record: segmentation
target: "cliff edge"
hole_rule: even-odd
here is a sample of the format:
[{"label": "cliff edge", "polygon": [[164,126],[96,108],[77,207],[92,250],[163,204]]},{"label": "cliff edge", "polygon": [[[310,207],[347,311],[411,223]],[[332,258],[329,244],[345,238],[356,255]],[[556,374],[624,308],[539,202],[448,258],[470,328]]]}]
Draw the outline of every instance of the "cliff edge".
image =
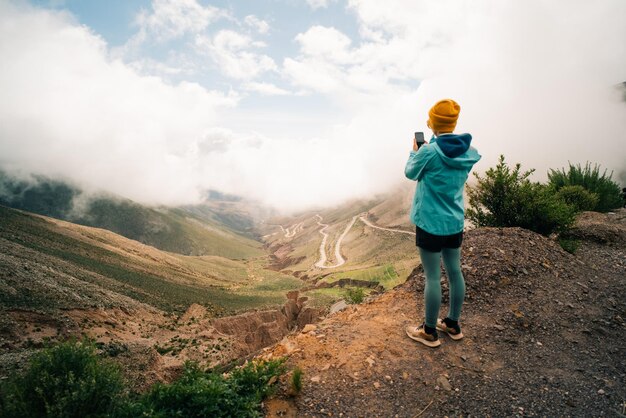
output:
[{"label": "cliff edge", "polygon": [[[409,339],[404,332],[405,325],[420,323],[423,316],[423,271],[417,266],[406,283],[383,295],[330,316],[318,324],[286,337],[260,355],[266,358],[287,356],[289,367],[303,369],[302,392],[290,397],[290,375],[283,376],[281,388],[275,398],[266,402],[267,416],[403,417],[432,416],[623,416],[626,406],[626,290],[626,244],[618,239],[610,239],[610,246],[592,238],[584,241],[574,255],[567,253],[553,240],[520,228],[480,228],[466,233],[462,261],[467,289],[462,321],[465,338],[457,343],[441,333],[442,345],[437,349],[427,348]],[[626,210],[610,215],[596,216],[591,223],[587,214],[577,226],[586,230],[579,238],[596,237],[609,229],[611,237],[619,237],[626,229],[624,222]],[[444,315],[447,301],[447,291],[444,278]]]}]

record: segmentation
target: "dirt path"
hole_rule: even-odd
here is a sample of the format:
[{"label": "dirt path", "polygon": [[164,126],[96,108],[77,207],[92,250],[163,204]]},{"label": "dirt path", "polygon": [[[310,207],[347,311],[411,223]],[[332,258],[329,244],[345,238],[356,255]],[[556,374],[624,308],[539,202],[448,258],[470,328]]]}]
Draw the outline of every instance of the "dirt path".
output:
[{"label": "dirt path", "polygon": [[323,237],[320,247],[320,259],[315,265],[317,268],[328,269],[339,267],[346,262],[341,253],[341,243],[354,224],[359,215],[355,215],[348,224],[338,239],[335,245],[335,257],[336,261],[334,265],[326,265],[327,261],[326,250],[325,250],[328,234],[324,230],[330,225],[321,223],[322,218],[318,213],[317,215],[318,219],[317,224],[323,227],[319,231]]},{"label": "dirt path", "polygon": [[347,262],[341,254],[341,243],[358,218],[366,225],[372,228],[388,231],[412,235],[416,234],[412,232],[403,230],[386,228],[377,226],[368,221],[365,214],[359,214],[354,216],[348,224],[338,239],[335,245],[335,258],[337,261],[332,265],[326,265],[328,259],[326,253],[326,246],[328,235],[325,231],[329,225],[321,222],[323,218],[318,214],[314,215],[318,218],[317,223],[322,227],[319,231],[323,238],[320,247],[320,257],[317,263],[314,266],[323,269],[330,269],[339,267]]},{"label": "dirt path", "polygon": [[[321,222],[323,219],[321,215],[317,214],[314,216],[318,225],[322,227],[319,232],[322,236],[322,240],[319,249],[319,259],[313,266],[322,269],[332,269],[344,265],[346,261],[341,252],[341,245],[343,240],[353,226],[357,219],[361,220],[365,225],[375,229],[398,233],[402,233],[415,236],[414,232],[396,229],[382,227],[372,224],[366,217],[365,212],[352,217],[335,244],[334,253],[335,263],[328,265],[328,258],[326,250],[329,235],[326,231],[329,225]],[[281,225],[277,225],[281,230],[285,238],[292,238],[304,229],[304,222],[300,222],[286,228]],[[275,235],[277,232],[263,236],[263,238]]]},{"label": "dirt path", "polygon": [[363,215],[359,217],[360,220],[368,226],[372,228],[393,232],[402,233],[415,236],[415,232],[408,231],[399,229],[384,228],[384,227],[377,226],[368,221],[366,217]]},{"label": "dirt path", "polygon": [[[626,246],[603,246],[585,243],[576,256],[566,253],[553,241],[523,229],[475,229],[467,233],[463,251],[463,266],[467,287],[462,323],[467,338],[457,343],[443,335],[441,348],[429,349],[407,338],[403,330],[406,325],[419,323],[423,313],[423,274],[418,267],[405,284],[377,298],[330,316],[310,332],[292,335],[265,353],[266,357],[287,355],[289,367],[300,367],[304,372],[302,392],[294,398],[281,394],[269,404],[269,416],[401,417],[484,416],[623,416],[626,396],[626,294],[623,281],[626,276]],[[442,315],[447,301],[447,289],[444,279]]]},{"label": "dirt path", "polygon": [[291,238],[294,237],[297,233],[303,230],[304,226],[303,227],[304,222],[300,222],[298,223],[293,225],[285,230],[285,235],[283,235],[287,238]]}]

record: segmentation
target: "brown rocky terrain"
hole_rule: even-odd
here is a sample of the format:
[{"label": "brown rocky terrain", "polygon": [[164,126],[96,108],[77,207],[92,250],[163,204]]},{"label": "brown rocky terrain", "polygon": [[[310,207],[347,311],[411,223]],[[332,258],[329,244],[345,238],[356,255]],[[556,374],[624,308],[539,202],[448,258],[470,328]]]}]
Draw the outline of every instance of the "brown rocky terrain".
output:
[{"label": "brown rocky terrain", "polygon": [[[283,377],[281,389],[275,398],[266,403],[267,416],[401,417],[432,416],[624,416],[626,409],[626,245],[622,238],[626,227],[626,211],[621,210],[613,215],[583,215],[576,228],[586,230],[580,237],[604,236],[608,238],[584,240],[575,255],[563,251],[555,241],[522,229],[482,228],[467,232],[463,249],[463,269],[468,287],[462,320],[465,338],[457,342],[440,333],[442,344],[438,349],[430,349],[411,340],[404,333],[404,326],[421,322],[423,311],[423,273],[418,266],[407,282],[391,291],[357,306],[352,306],[299,333],[288,336],[262,354],[264,358],[287,356],[289,366],[303,369],[303,390],[296,396],[290,396],[290,375]],[[444,312],[447,294],[444,286]]]},{"label": "brown rocky terrain", "polygon": [[[205,366],[223,365],[244,358],[310,322],[316,321],[321,311],[307,305],[307,300],[296,291],[288,292],[291,282],[284,289],[281,278],[286,276],[264,270],[264,264],[254,260],[247,262],[215,257],[186,257],[164,252],[104,230],[77,225],[0,206],[0,380],[20,368],[35,351],[54,342],[85,335],[96,340],[103,351],[122,362],[133,386],[139,390],[159,380],[169,380],[176,375],[186,360],[194,360]],[[222,302],[232,305],[235,312],[248,309],[245,313],[227,316],[217,305]],[[246,290],[245,285],[269,288],[271,290]],[[262,302],[269,292],[272,296],[266,303]],[[249,308],[260,301],[258,307]]]},{"label": "brown rocky terrain", "polygon": [[621,246],[626,245],[626,227],[623,226],[626,224],[626,211],[621,210],[607,214],[595,212],[584,212],[578,216],[576,223],[572,229],[567,234],[573,238],[604,244]]},{"label": "brown rocky terrain", "polygon": [[205,367],[221,366],[237,361],[281,340],[284,336],[309,323],[318,321],[323,312],[319,309],[306,306],[306,299],[296,291],[288,293],[288,300],[282,308],[247,312],[239,315],[214,318],[204,306],[193,304],[182,316],[169,315],[150,307],[95,309],[67,309],[53,315],[23,310],[11,310],[4,312],[5,322],[0,337],[1,346],[0,359],[0,377],[6,377],[16,369],[22,367],[29,356],[48,341],[52,342],[85,335],[95,340],[103,352],[115,358],[124,365],[124,371],[135,389],[141,390],[158,381],[169,381],[178,375],[184,362],[188,360],[196,361]]},{"label": "brown rocky terrain", "polygon": [[[404,326],[421,322],[423,282],[421,267],[416,267],[405,284],[359,305],[353,305],[318,322],[323,311],[314,308],[297,292],[289,292],[282,308],[253,310],[242,314],[218,318],[210,307],[192,304],[183,312],[162,310],[141,300],[151,300],[131,286],[51,253],[44,253],[33,244],[32,237],[42,240],[38,245],[56,245],[61,228],[78,257],[101,247],[91,246],[96,241],[124,257],[122,262],[144,268],[151,260],[185,285],[194,282],[196,272],[180,264],[180,259],[138,244],[110,245],[117,238],[84,227],[76,228],[57,221],[29,237],[27,229],[5,229],[0,236],[0,379],[24,365],[28,357],[43,345],[72,336],[88,335],[97,341],[102,351],[124,365],[124,371],[135,389],[141,390],[158,381],[169,381],[178,375],[184,360],[195,360],[206,366],[225,365],[255,355],[268,358],[287,356],[289,366],[304,369],[304,388],[298,396],[289,395],[289,374],[283,377],[278,396],[267,402],[268,416],[477,416],[622,416],[625,411],[626,349],[624,280],[626,276],[626,210],[611,214],[584,213],[570,235],[584,241],[575,256],[563,251],[555,241],[522,229],[477,229],[467,233],[463,251],[463,267],[468,289],[462,322],[466,338],[458,343],[442,335],[443,345],[437,350],[428,349],[405,337]],[[447,301],[447,287],[443,280],[444,305]]]}]

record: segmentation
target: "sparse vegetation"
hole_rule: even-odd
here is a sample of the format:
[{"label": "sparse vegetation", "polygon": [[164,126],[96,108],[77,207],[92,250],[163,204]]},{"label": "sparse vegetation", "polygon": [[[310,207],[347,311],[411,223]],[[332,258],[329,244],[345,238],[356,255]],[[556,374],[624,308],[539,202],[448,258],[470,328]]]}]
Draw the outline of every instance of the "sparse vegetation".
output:
[{"label": "sparse vegetation", "polygon": [[598,196],[598,200],[594,208],[589,210],[601,212],[607,212],[613,209],[621,207],[623,204],[619,185],[612,180],[612,173],[608,174],[605,169],[601,174],[599,164],[592,165],[588,161],[583,168],[580,164],[574,165],[570,163],[567,169],[563,168],[559,170],[550,170],[548,174],[549,183],[555,190],[559,191],[563,188],[569,186],[581,186],[586,190]]},{"label": "sparse vegetation", "polygon": [[204,371],[195,363],[186,363],[182,377],[171,384],[157,384],[147,393],[135,400],[128,402],[117,410],[114,416],[120,418],[132,418],[140,416],[167,417],[261,417],[260,402],[273,391],[273,386],[277,379],[284,371],[283,360],[277,360],[264,362],[251,362],[241,368],[236,369],[228,375],[210,371]]},{"label": "sparse vegetation", "polygon": [[206,417],[261,417],[260,402],[272,392],[274,384],[284,371],[283,360],[252,362],[226,375],[216,371],[204,371],[195,363],[186,363],[182,377],[171,384],[158,383],[146,393],[129,398],[118,367],[97,355],[95,344],[90,340],[77,341],[73,340],[43,350],[34,356],[27,370],[22,374],[2,384],[0,388],[0,416],[9,418],[26,417],[130,417]]},{"label": "sparse vegetation", "polygon": [[[72,228],[59,228],[44,219],[0,206],[0,231],[11,242],[63,262],[63,268],[85,283],[73,282],[78,294],[90,293],[93,284],[113,292],[124,295],[167,311],[182,312],[193,302],[206,306],[212,315],[223,315],[248,309],[281,305],[287,291],[301,288],[302,281],[282,273],[265,269],[268,260],[253,259],[246,263],[215,257],[180,257],[181,267],[205,275],[205,279],[199,281],[191,276],[185,278],[178,266],[151,260],[148,256],[141,261],[136,258],[131,259],[122,253],[112,251],[96,242],[77,239],[72,233]],[[75,307],[66,297],[51,297],[50,293],[35,291],[21,291],[14,295],[0,291],[0,307],[38,309],[49,309]],[[250,282],[246,271],[247,267],[260,280]],[[101,236],[94,230],[94,237],[109,245],[109,238]],[[230,289],[234,276],[239,285],[238,289]],[[18,285],[31,286],[26,282],[19,282]],[[115,242],[111,243],[123,247],[124,243]],[[111,280],[101,280],[98,275],[103,276]],[[207,270],[212,273],[206,278]]]},{"label": "sparse vegetation", "polygon": [[382,265],[349,270],[335,273],[323,278],[322,281],[332,283],[340,279],[345,278],[368,281],[377,282],[386,289],[390,289],[404,281],[412,269],[413,263],[413,259],[408,262],[403,262],[389,263]]},{"label": "sparse vegetation", "polygon": [[522,227],[546,235],[567,230],[574,221],[575,209],[560,198],[546,185],[530,181],[529,177],[535,170],[522,171],[519,163],[512,169],[505,161],[504,156],[500,156],[497,166],[487,170],[483,177],[474,172],[478,182],[476,186],[468,188],[469,202],[470,206],[467,211],[467,217],[477,226],[506,227]]},{"label": "sparse vegetation", "polygon": [[350,304],[358,304],[363,302],[365,296],[365,292],[363,288],[357,287],[353,287],[355,288],[347,288],[344,295],[346,301]]},{"label": "sparse vegetation", "polygon": [[0,393],[0,415],[4,417],[89,417],[106,416],[112,412],[123,389],[121,374],[114,364],[97,357],[95,344],[88,340],[77,341],[73,340],[43,350],[34,356],[24,374],[18,376],[3,384]]},{"label": "sparse vegetation", "polygon": [[289,392],[294,396],[300,393],[302,389],[302,380],[303,372],[301,368],[297,367],[295,367],[292,373],[290,380],[290,385]]},{"label": "sparse vegetation", "polygon": [[[261,244],[244,231],[253,221],[246,214],[231,210],[226,212],[217,205],[208,204],[181,208],[154,208],[138,204],[132,201],[111,195],[87,195],[77,187],[41,176],[35,176],[34,182],[20,180],[0,170],[0,187],[4,192],[0,198],[0,204],[84,225],[103,228],[163,250],[186,255],[217,255],[235,259],[249,258],[264,255]],[[85,206],[78,210],[74,207],[74,199],[81,196]]]},{"label": "sparse vegetation", "polygon": [[574,254],[577,250],[580,245],[580,241],[573,239],[560,238],[559,241],[561,248],[571,254]]}]

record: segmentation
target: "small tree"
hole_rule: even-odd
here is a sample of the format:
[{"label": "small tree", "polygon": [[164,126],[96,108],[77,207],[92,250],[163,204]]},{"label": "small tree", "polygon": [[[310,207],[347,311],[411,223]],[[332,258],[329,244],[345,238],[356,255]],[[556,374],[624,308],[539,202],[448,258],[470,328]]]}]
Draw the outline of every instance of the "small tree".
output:
[{"label": "small tree", "polygon": [[597,163],[592,166],[588,161],[583,168],[580,164],[574,165],[570,163],[568,169],[563,168],[559,170],[549,170],[548,175],[550,185],[557,191],[567,186],[580,186],[592,193],[598,195],[598,201],[593,210],[600,212],[607,212],[611,210],[622,206],[623,202],[619,185],[612,180],[612,173],[607,175],[607,171],[600,173],[600,167]]},{"label": "small tree", "polygon": [[467,216],[476,226],[509,227],[522,227],[545,235],[566,230],[573,223],[575,211],[572,207],[553,193],[547,186],[530,181],[529,177],[535,170],[522,171],[519,162],[514,168],[510,168],[502,154],[496,167],[487,170],[484,177],[474,173],[477,180],[477,186],[468,188],[469,206]]},{"label": "small tree", "polygon": [[97,355],[95,345],[90,341],[70,341],[45,349],[33,357],[28,368],[24,374],[13,378],[3,385],[0,406],[0,417],[95,417],[108,416],[113,410],[123,388],[123,382],[118,368],[111,363],[103,360]]}]

